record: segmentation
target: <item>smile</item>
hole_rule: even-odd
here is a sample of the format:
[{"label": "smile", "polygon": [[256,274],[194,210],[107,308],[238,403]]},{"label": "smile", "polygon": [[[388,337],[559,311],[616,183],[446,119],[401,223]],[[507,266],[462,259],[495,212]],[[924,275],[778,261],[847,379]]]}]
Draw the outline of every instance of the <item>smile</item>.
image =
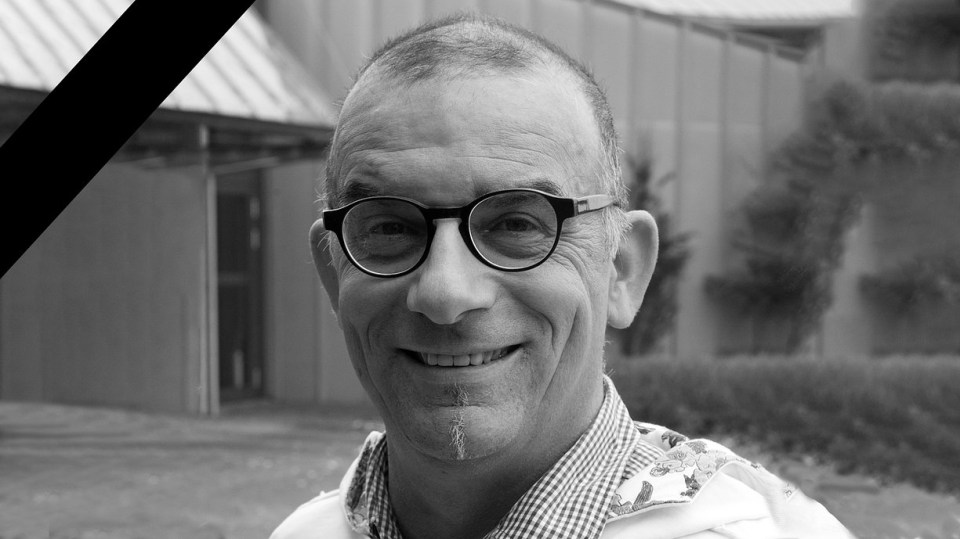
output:
[{"label": "smile", "polygon": [[478,352],[474,353],[459,355],[438,354],[422,352],[411,352],[411,354],[418,358],[425,364],[429,366],[450,367],[464,367],[484,365],[503,358],[520,347],[515,345],[495,350]]}]

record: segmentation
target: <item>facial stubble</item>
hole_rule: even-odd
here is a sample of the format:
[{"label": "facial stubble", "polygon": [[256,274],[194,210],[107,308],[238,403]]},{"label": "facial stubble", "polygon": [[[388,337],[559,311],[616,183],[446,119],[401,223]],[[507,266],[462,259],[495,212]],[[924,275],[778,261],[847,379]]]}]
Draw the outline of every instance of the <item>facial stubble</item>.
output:
[{"label": "facial stubble", "polygon": [[462,385],[456,384],[454,390],[454,404],[457,409],[451,422],[450,430],[451,440],[451,444],[454,449],[457,460],[466,460],[465,421],[465,410],[468,405],[468,396]]}]

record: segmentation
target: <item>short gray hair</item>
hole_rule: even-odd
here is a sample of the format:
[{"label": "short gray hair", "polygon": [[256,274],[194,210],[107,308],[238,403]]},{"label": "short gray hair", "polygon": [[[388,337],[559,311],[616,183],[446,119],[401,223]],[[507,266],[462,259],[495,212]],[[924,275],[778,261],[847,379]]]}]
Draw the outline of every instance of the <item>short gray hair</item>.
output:
[{"label": "short gray hair", "polygon": [[[621,176],[620,151],[611,110],[604,92],[588,69],[553,43],[533,32],[489,16],[473,14],[457,14],[427,22],[388,41],[375,52],[357,73],[350,91],[354,90],[364,75],[373,68],[381,75],[392,81],[407,85],[433,80],[449,81],[481,75],[513,74],[527,72],[537,68],[554,67],[573,79],[589,104],[600,135],[600,162],[598,166],[598,179],[604,192],[614,197],[617,207],[603,213],[609,239],[615,248],[626,228],[625,210],[628,203],[628,193]],[[339,181],[338,174],[340,163],[338,136],[335,132],[326,166],[325,199],[329,202],[339,203]]]}]

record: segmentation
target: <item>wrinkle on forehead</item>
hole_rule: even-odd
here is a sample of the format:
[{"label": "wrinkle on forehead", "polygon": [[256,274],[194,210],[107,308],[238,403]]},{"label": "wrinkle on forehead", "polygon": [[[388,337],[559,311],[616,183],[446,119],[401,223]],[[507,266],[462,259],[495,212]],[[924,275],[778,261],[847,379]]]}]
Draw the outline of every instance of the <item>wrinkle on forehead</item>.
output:
[{"label": "wrinkle on forehead", "polygon": [[[499,160],[530,165],[549,159],[561,163],[567,175],[579,179],[571,187],[582,194],[595,191],[599,184],[600,136],[585,96],[568,80],[549,78],[541,72],[522,76],[500,77],[490,76],[451,81],[429,81],[412,84],[399,84],[389,80],[361,80],[345,102],[332,154],[334,179],[341,183],[351,174],[370,172],[356,167],[379,168],[390,165],[391,153],[422,149],[427,159],[431,148],[456,148],[458,159]],[[507,86],[502,104],[495,92],[504,91],[504,83],[525,87],[534,98],[525,101],[525,95]],[[476,102],[483,102],[488,114],[478,119],[469,106]],[[534,100],[540,95],[562,106],[546,107]],[[435,120],[428,122],[417,121],[427,115]],[[484,80],[492,81],[488,87],[475,82]]]},{"label": "wrinkle on forehead", "polygon": [[[565,196],[565,190],[559,183],[547,178],[536,178],[524,179],[516,182],[488,185],[482,188],[476,189],[472,192],[472,198],[475,199],[492,192],[510,189],[522,188],[538,190],[556,196]],[[379,196],[398,196],[385,189],[381,183],[375,183],[362,179],[348,179],[341,188],[341,204],[345,205],[364,198]]]}]

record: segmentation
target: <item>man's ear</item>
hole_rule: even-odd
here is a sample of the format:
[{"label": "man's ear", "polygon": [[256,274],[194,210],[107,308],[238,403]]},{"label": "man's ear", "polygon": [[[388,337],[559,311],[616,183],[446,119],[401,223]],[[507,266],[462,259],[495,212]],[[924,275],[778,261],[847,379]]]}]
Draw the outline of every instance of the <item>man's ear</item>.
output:
[{"label": "man's ear", "polygon": [[622,238],[614,262],[615,274],[611,276],[608,306],[608,324],[617,328],[625,328],[630,325],[639,309],[652,276],[657,258],[659,242],[657,224],[648,212],[636,210],[627,213],[629,228]]},{"label": "man's ear", "polygon": [[310,228],[310,241],[313,260],[322,284],[328,295],[334,311],[338,313],[339,303],[339,279],[335,268],[332,263],[332,259],[328,242],[333,240],[323,226],[322,219],[318,219]]}]

